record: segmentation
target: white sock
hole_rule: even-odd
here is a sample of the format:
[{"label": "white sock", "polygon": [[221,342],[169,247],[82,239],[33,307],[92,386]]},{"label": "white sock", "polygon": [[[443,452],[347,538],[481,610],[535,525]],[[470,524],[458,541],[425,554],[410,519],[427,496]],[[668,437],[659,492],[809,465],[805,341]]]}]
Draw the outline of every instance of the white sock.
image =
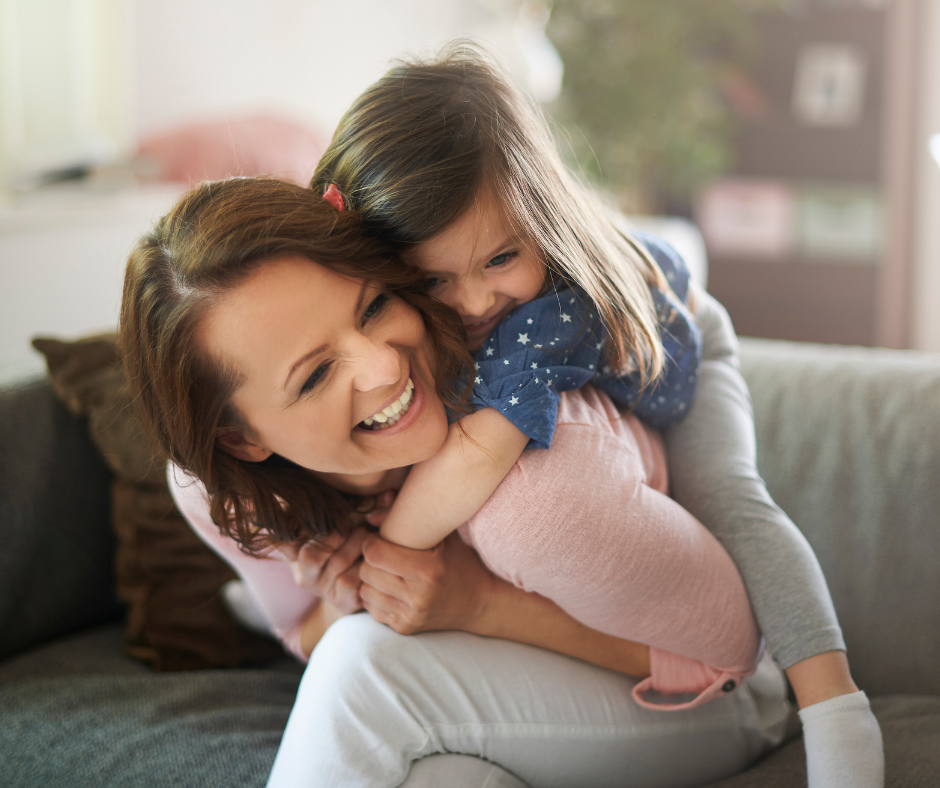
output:
[{"label": "white sock", "polygon": [[809,788],[884,788],[884,758],[881,732],[864,690],[854,693],[838,696],[798,711],[803,727],[806,752]]}]

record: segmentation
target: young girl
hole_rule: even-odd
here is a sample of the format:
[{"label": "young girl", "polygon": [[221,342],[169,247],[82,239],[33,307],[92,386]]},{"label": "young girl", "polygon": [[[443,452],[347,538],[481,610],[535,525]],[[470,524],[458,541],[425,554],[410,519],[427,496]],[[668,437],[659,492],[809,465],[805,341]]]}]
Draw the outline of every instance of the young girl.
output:
[{"label": "young girl", "polygon": [[[415,465],[380,530],[384,538],[410,548],[427,549],[473,517],[509,472],[525,448],[550,448],[559,404],[559,392],[576,389],[591,380],[622,408],[629,408],[657,429],[672,426],[685,415],[694,395],[700,351],[700,332],[685,307],[690,278],[682,260],[650,238],[646,241],[656,252],[659,268],[670,285],[650,288],[664,342],[651,342],[648,354],[656,363],[665,354],[666,360],[657,376],[649,373],[645,356],[618,363],[606,355],[607,337],[596,307],[583,290],[558,278],[552,286],[545,262],[500,225],[501,205],[488,187],[470,219],[451,229],[473,246],[480,221],[497,232],[484,240],[490,250],[481,257],[484,267],[498,268],[499,291],[513,290],[504,304],[486,305],[473,315],[462,312],[471,345],[484,344],[476,352],[472,399],[477,410],[452,426],[446,445],[431,459]],[[393,426],[410,408],[412,387],[408,386],[401,397],[362,423],[376,431]],[[461,292],[447,293],[446,274],[426,261],[434,247],[424,246],[419,266],[432,276],[428,283],[430,292],[454,308]],[[626,321],[618,322],[611,343],[614,347],[628,345]],[[345,207],[336,185],[329,185],[324,197],[340,211]],[[647,259],[639,246],[631,247],[643,262]],[[647,306],[637,298],[637,313]]]},{"label": "young girl", "polygon": [[[345,115],[311,183],[321,195],[335,185],[347,204],[362,213],[373,230],[400,248],[407,260],[429,270],[433,292],[460,312],[474,351],[511,310],[545,291],[554,298],[558,283],[569,284],[576,298],[583,292],[588,315],[593,306],[608,333],[604,356],[614,371],[635,360],[641,381],[654,377],[662,365],[648,287],[668,294],[660,273],[611,223],[597,200],[567,173],[541,119],[501,74],[470,48],[456,46],[432,61],[399,65],[365,92]],[[810,786],[847,785],[879,787],[884,783],[880,731],[865,697],[851,679],[841,633],[818,563],[804,538],[769,496],[756,470],[753,428],[746,388],[737,370],[736,342],[725,314],[705,293],[695,292],[698,317],[705,333],[695,404],[686,420],[665,434],[674,497],[718,537],[741,570],[758,622],[778,663],[786,670],[802,711]],[[501,432],[493,439],[464,421],[470,436],[483,445],[503,445],[509,457],[524,446],[528,438],[505,427],[492,407],[468,418],[486,419]],[[421,514],[421,502],[405,492],[386,532],[393,537],[409,529],[405,509]],[[525,271],[532,262],[545,265],[548,282],[521,275],[502,285],[503,267]],[[447,484],[447,472],[431,467],[408,484]],[[415,542],[434,543],[439,530],[416,530]],[[497,335],[492,348],[506,356],[505,343],[523,338]],[[506,457],[492,468],[488,485],[506,469]],[[473,445],[454,430],[462,448]],[[669,252],[651,248],[660,262]],[[538,369],[554,369],[538,358]],[[474,212],[486,219],[474,224]]]}]

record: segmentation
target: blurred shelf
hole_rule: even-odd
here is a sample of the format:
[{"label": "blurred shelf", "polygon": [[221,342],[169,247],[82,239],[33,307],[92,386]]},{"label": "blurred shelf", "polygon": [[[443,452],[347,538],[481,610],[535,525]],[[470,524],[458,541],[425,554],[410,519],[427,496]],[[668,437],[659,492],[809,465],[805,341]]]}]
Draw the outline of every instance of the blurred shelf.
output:
[{"label": "blurred shelf", "polygon": [[738,335],[787,340],[870,346],[875,344],[875,305],[878,271],[877,267],[839,262],[758,262],[713,258],[709,262],[709,291],[728,309]]}]

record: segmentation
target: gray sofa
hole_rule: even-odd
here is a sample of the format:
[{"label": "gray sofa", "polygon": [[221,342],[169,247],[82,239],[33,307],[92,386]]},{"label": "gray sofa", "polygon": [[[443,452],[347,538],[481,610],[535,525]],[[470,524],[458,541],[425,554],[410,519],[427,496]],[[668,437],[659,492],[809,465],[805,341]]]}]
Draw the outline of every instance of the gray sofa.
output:
[{"label": "gray sofa", "polygon": [[[46,381],[36,380],[0,391],[0,783],[10,788],[70,786],[172,788],[264,785],[302,671],[289,657],[256,668],[156,674],[121,653],[122,611],[113,594],[113,539],[109,527],[109,474],[89,440],[85,426],[57,404]],[[908,788],[940,784],[940,357],[898,352],[750,341],[743,344],[744,373],[751,387],[757,420],[760,466],[775,498],[800,526],[820,557],[841,619],[856,680],[872,698],[886,741],[887,785]],[[712,788],[778,788],[805,785],[802,742],[797,736],[751,770]]]}]

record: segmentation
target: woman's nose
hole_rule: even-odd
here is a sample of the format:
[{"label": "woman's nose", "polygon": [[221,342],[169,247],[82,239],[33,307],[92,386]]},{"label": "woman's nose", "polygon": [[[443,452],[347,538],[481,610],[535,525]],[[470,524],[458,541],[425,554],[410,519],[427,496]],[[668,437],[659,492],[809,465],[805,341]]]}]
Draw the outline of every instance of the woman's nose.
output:
[{"label": "woman's nose", "polygon": [[369,391],[379,387],[391,385],[401,381],[401,361],[399,351],[394,347],[386,342],[372,340],[363,336],[361,346],[356,354],[355,388],[361,391]]}]

